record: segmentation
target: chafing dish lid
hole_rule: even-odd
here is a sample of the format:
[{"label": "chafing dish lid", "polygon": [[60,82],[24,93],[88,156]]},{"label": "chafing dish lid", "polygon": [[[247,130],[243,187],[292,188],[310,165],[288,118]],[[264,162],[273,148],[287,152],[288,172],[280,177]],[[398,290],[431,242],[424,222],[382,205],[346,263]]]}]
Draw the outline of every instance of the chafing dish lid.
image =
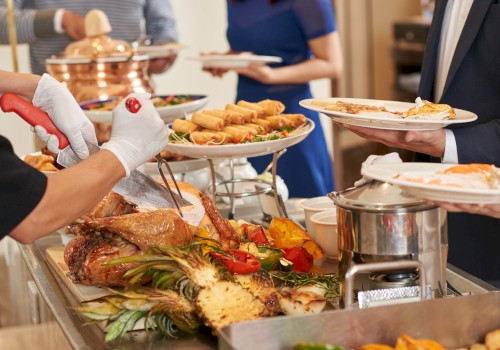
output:
[{"label": "chafing dish lid", "polygon": [[420,210],[425,210],[437,207],[436,205],[430,204],[427,201],[419,199],[405,192],[400,188],[385,182],[371,181],[358,187],[350,188],[340,192],[333,192],[328,195],[335,203],[338,206],[350,209],[364,209],[374,211],[399,210],[403,209]]}]

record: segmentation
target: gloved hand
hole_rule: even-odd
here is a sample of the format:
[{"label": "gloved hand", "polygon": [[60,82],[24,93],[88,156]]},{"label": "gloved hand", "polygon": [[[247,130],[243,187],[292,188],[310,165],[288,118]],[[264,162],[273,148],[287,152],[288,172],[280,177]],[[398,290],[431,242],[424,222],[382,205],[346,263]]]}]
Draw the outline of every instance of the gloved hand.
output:
[{"label": "gloved hand", "polygon": [[[402,161],[398,153],[397,152],[393,152],[385,155],[370,155],[362,164],[362,168],[368,166],[375,164],[385,164],[398,163],[402,163]],[[358,187],[370,181],[371,181],[371,179],[366,177],[362,177],[362,178],[354,183],[354,187]]]},{"label": "gloved hand", "polygon": [[[102,145],[101,149],[106,149],[114,153],[121,162],[126,171],[126,177],[138,166],[144,163],[164,149],[168,142],[168,134],[167,129],[150,99],[150,94],[144,93],[132,93],[125,98],[117,105],[113,111],[112,129],[110,140]],[[136,98],[140,104],[140,108],[135,109],[131,106],[130,111],[126,106],[126,101],[130,98]]]},{"label": "gloved hand", "polygon": [[[68,139],[72,148],[79,158],[84,159],[89,156],[89,150],[86,145],[86,141],[97,145],[97,141],[94,126],[84,113],[72,95],[67,88],[49,75],[44,74],[38,84],[32,101],[33,105],[48,113],[55,125]],[[59,143],[57,137],[46,132],[44,127],[37,125],[34,129],[37,135],[42,141],[46,142],[49,149],[56,154],[59,150]]]}]

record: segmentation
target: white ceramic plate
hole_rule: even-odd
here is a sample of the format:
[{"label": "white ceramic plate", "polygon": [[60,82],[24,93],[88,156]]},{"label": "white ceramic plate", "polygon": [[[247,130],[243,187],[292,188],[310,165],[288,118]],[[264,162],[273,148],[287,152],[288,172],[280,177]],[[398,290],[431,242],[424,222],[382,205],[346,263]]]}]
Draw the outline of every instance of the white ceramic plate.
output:
[{"label": "white ceramic plate", "polygon": [[416,197],[435,201],[439,201],[461,203],[500,203],[500,189],[486,189],[466,188],[427,184],[410,181],[403,179],[396,179],[395,176],[400,175],[405,175],[413,177],[422,177],[429,176],[437,172],[448,168],[452,166],[451,164],[427,163],[397,163],[395,164],[377,164],[362,168],[361,174],[376,180],[387,182],[401,187],[406,192]]},{"label": "white ceramic plate", "polygon": [[167,44],[153,45],[149,45],[139,46],[137,49],[138,54],[144,55],[148,55],[151,59],[158,58],[166,57],[172,55],[177,54],[179,50],[180,50],[186,47],[180,44],[174,43],[165,43]]},{"label": "white ceramic plate", "polygon": [[[157,110],[160,116],[166,124],[171,123],[176,118],[181,118],[185,115],[201,109],[208,103],[209,99],[206,95],[202,95],[182,94],[178,94],[175,96],[182,96],[189,95],[192,99],[192,101],[180,104],[158,107]],[[95,100],[85,101],[79,104],[89,119],[95,122],[99,122],[109,124],[112,122],[112,111],[103,111],[88,109],[89,105],[110,102],[118,99],[118,96],[103,100]],[[166,97],[170,95],[153,95],[160,97]]]},{"label": "white ceramic plate", "polygon": [[414,106],[414,103],[381,100],[346,98],[327,98],[323,99],[308,99],[298,102],[302,107],[316,111],[326,115],[336,121],[340,123],[371,128],[391,130],[434,130],[439,129],[451,124],[464,123],[471,122],[477,119],[477,115],[471,112],[455,108],[456,118],[448,120],[432,120],[402,119],[385,112],[368,112],[356,114],[327,110],[320,106],[312,105],[312,101],[330,102],[333,104],[338,101],[350,103],[377,106],[384,106],[389,112],[403,112]]},{"label": "white ceramic plate", "polygon": [[192,144],[179,144],[171,143],[167,144],[166,149],[172,152],[194,158],[205,158],[209,159],[230,158],[255,157],[274,153],[275,152],[294,145],[302,141],[311,133],[315,126],[314,122],[308,118],[306,124],[310,126],[308,129],[297,135],[292,136],[280,139],[267,141],[239,144],[216,145],[208,146]]},{"label": "white ceramic plate", "polygon": [[210,55],[188,58],[202,62],[204,67],[217,68],[243,68],[247,67],[251,64],[261,64],[278,63],[282,62],[282,58],[274,56],[265,56],[253,55],[242,54],[238,55]]}]

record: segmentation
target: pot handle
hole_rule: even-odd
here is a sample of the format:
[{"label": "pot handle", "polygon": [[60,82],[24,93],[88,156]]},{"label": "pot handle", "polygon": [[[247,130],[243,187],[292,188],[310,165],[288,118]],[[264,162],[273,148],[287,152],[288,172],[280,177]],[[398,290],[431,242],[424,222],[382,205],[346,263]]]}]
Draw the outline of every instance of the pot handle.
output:
[{"label": "pot handle", "polygon": [[363,273],[367,273],[371,272],[392,270],[398,268],[418,269],[419,273],[420,295],[421,300],[426,300],[426,284],[425,273],[423,265],[420,261],[408,260],[399,260],[397,261],[379,262],[375,263],[355,264],[348,269],[345,275],[345,287],[344,291],[345,295],[344,303],[346,309],[352,308],[353,301],[354,281],[355,274]]}]

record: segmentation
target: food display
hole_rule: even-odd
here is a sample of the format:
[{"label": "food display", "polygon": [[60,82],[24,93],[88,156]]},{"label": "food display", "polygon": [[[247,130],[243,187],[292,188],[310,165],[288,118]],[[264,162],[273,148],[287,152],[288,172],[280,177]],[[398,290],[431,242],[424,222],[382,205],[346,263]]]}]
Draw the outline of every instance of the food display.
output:
[{"label": "food display", "polygon": [[214,335],[223,327],[231,323],[281,315],[296,315],[322,312],[329,302],[334,302],[338,295],[338,281],[336,276],[313,273],[313,262],[324,257],[323,250],[304,230],[288,218],[275,218],[271,223],[269,229],[242,221],[224,219],[211,199],[193,186],[179,182],[181,190],[186,195],[193,195],[201,204],[204,210],[199,225],[188,224],[173,210],[138,207],[112,191],[92,210],[66,229],[77,236],[65,247],[64,258],[72,281],[79,284],[112,288],[109,295],[75,308],[81,314],[92,319],[106,322],[106,341],[112,341],[133,328],[139,320],[147,320],[144,327],[157,330],[165,335],[178,337],[185,333],[191,333],[203,326],[210,328]]},{"label": "food display", "polygon": [[258,142],[285,138],[302,132],[306,124],[306,117],[301,114],[282,114],[285,107],[280,101],[266,100],[254,103],[241,100],[234,104],[227,104],[224,110],[204,110],[193,113],[191,120],[175,119],[172,124],[169,141],[176,144],[219,145]]}]

